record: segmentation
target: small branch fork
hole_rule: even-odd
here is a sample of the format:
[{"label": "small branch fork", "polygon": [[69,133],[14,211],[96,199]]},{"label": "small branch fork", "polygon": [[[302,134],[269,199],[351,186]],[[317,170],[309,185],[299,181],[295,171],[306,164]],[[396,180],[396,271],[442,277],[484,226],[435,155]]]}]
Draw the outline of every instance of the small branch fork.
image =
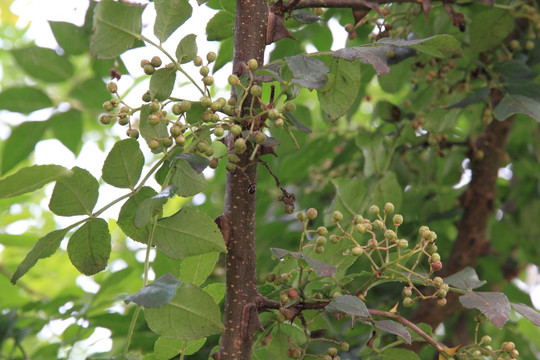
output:
[{"label": "small branch fork", "polygon": [[[269,299],[261,295],[259,295],[253,303],[245,305],[252,311],[256,307],[259,312],[265,311],[269,309],[273,309],[282,311],[289,321],[292,323],[296,317],[302,318],[302,311],[307,310],[321,310],[325,309],[329,302],[306,302],[300,301],[287,306],[284,311],[283,305],[280,302]],[[395,312],[384,311],[375,309],[368,309],[370,315],[377,317],[389,319],[393,320],[412,330],[441,353],[445,352],[445,346],[435,340],[415,324]],[[250,328],[261,327],[257,316],[242,318],[242,328],[246,329]],[[253,323],[253,324],[244,323],[244,321],[257,321],[257,324]]]}]

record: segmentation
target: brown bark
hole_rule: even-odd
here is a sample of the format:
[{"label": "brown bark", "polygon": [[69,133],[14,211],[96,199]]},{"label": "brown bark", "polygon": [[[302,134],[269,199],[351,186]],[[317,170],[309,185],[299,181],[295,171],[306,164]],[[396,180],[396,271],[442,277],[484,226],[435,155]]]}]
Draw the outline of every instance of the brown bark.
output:
[{"label": "brown bark", "polygon": [[[258,323],[257,312],[250,309],[255,309],[254,302],[257,296],[256,277],[255,228],[255,193],[251,194],[248,190],[252,184],[256,184],[257,178],[257,163],[249,161],[250,151],[248,146],[248,151],[239,156],[240,160],[236,171],[227,173],[224,215],[228,225],[226,265],[227,269],[226,282],[226,294],[224,316],[225,332],[222,337],[220,353],[214,357],[226,360],[250,360],[252,351],[252,334]],[[249,59],[255,58],[262,65],[264,55],[266,30],[268,14],[268,6],[264,0],[237,0],[234,45],[233,69],[242,69]],[[233,135],[229,135],[226,141],[230,150],[235,140]]]},{"label": "brown bark", "polygon": [[[447,276],[455,273],[469,266],[474,267],[478,259],[490,245],[486,235],[489,220],[495,209],[494,201],[497,191],[496,183],[499,169],[505,153],[506,142],[512,126],[513,116],[503,121],[493,119],[482,134],[474,142],[470,153],[472,177],[467,189],[460,198],[460,203],[464,210],[461,218],[456,224],[458,235],[449,258],[444,262],[445,266],[440,276]],[[422,304],[410,319],[416,323],[423,322],[435,328],[447,318],[453,315],[461,307],[457,294],[449,293],[446,306],[442,308],[436,305],[434,301]],[[494,89],[491,96],[494,108],[502,98],[502,93]],[[480,150],[484,156],[475,156]]]}]

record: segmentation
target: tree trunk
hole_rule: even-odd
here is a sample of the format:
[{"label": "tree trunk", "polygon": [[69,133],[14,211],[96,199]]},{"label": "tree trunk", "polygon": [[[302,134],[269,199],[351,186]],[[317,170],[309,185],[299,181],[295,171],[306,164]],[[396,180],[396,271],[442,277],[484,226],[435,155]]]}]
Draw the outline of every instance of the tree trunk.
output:
[{"label": "tree trunk", "polygon": [[[255,215],[255,205],[256,195],[250,191],[251,186],[257,182],[257,163],[249,160],[250,146],[244,154],[239,156],[240,160],[235,171],[227,173],[224,218],[228,222],[227,249],[226,265],[227,269],[226,282],[226,293],[224,317],[225,332],[222,339],[219,359],[251,360],[252,346],[252,333],[256,330],[258,323],[258,316],[255,300],[258,294],[256,283]],[[268,7],[265,0],[237,0],[234,42],[233,70],[241,73],[249,59],[256,59],[261,66],[263,61],[266,42],[266,32],[268,13]],[[229,134],[226,139],[226,143],[229,149],[234,149],[235,135]]]}]

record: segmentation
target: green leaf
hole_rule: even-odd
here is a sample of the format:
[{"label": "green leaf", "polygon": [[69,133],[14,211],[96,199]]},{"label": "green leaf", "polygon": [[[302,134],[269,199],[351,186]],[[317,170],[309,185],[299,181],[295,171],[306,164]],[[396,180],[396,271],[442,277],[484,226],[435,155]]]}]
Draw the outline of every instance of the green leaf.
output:
[{"label": "green leaf", "polygon": [[74,68],[73,66],[66,56],[61,56],[51,49],[33,46],[25,48],[12,50],[12,53],[19,66],[29,75],[38,79],[53,83],[61,82],[70,79],[74,74]]},{"label": "green leaf", "polygon": [[187,197],[192,196],[196,194],[201,192],[207,185],[204,175],[195,171],[186,160],[182,159],[178,159],[174,164],[174,168],[173,173],[171,180],[171,184],[176,187],[176,193],[180,196]]},{"label": "green leaf", "polygon": [[192,168],[194,170],[198,173],[202,173],[206,167],[208,167],[210,160],[209,162],[208,158],[202,156],[194,153],[185,153],[175,157],[174,159],[182,159],[188,162],[189,164]]},{"label": "green leaf", "polygon": [[144,287],[135,294],[127,296],[126,300],[148,308],[155,308],[160,307],[168,303],[173,298],[180,283],[180,281],[171,274],[167,273]]},{"label": "green leaf", "polygon": [[403,196],[403,191],[397,180],[395,173],[391,171],[387,171],[382,178],[376,180],[367,197],[370,204],[376,204],[382,207],[386,202],[390,201],[399,209],[401,205]]},{"label": "green leaf", "polygon": [[318,98],[322,109],[329,116],[331,120],[335,120],[348,112],[358,94],[361,72],[361,66],[359,62],[355,62],[339,59],[334,59],[330,68],[330,71],[326,85],[317,91]]},{"label": "green leaf", "polygon": [[137,229],[141,229],[148,224],[152,217],[160,213],[164,204],[168,201],[168,199],[174,196],[174,192],[175,190],[174,186],[168,186],[159,193],[160,194],[155,195],[150,198],[144,199],[137,208],[134,216],[133,223]]},{"label": "green leaf", "polygon": [[87,36],[83,28],[68,22],[62,22],[48,21],[54,36],[60,47],[64,50],[66,54],[75,55],[80,55],[87,52],[90,44]]},{"label": "green leaf", "polygon": [[187,257],[216,251],[223,252],[226,250],[222,235],[219,229],[213,220],[207,215],[189,207],[185,207],[172,216],[166,218],[160,219],[157,223],[154,233],[154,240],[156,247],[167,256],[176,259],[183,259]]},{"label": "green leaf", "polygon": [[191,17],[192,12],[192,8],[187,0],[156,0],[154,1],[156,12],[156,17],[154,27],[154,33],[158,39],[162,42],[166,41],[173,32],[175,31]]},{"label": "green leaf", "polygon": [[157,99],[161,101],[168,99],[172,92],[174,85],[176,77],[176,70],[165,67],[154,72],[151,77],[150,82],[150,95],[152,99]]},{"label": "green leaf", "polygon": [[50,127],[53,131],[55,137],[65,145],[70,150],[75,154],[78,153],[82,145],[83,121],[81,111],[74,109],[67,110],[69,111],[54,114],[48,121],[50,123]]},{"label": "green leaf", "polygon": [[165,337],[159,337],[154,345],[154,353],[158,360],[168,360],[172,358],[181,353],[183,353],[186,355],[190,355],[196,353],[204,345],[206,341],[206,337],[200,339],[194,340],[181,340],[173,339]]},{"label": "green leaf", "polygon": [[207,24],[206,28],[207,40],[210,41],[223,40],[229,38],[233,36],[233,30],[235,19],[234,15],[232,13],[222,10],[215,14],[210,20]]},{"label": "green leaf", "polygon": [[[144,139],[148,142],[155,138],[165,138],[169,136],[167,125],[164,121],[160,121],[157,125],[153,125],[148,123],[149,110],[149,105],[143,105],[141,109],[140,119],[139,126],[140,133]],[[153,153],[159,153],[163,151],[163,146],[161,143],[157,148],[152,150]]]},{"label": "green leaf", "polygon": [[180,271],[180,280],[192,283],[199,286],[205,282],[208,277],[212,272],[216,264],[217,259],[219,255],[217,251],[204,254],[188,257],[182,260]]},{"label": "green leaf", "polygon": [[343,313],[348,315],[366,319],[366,318],[370,318],[370,314],[365,304],[362,300],[355,296],[349,295],[342,295],[333,300],[326,308],[326,312],[337,313]]},{"label": "green leaf", "polygon": [[14,284],[36,264],[39,259],[46,258],[54,254],[60,245],[61,242],[70,228],[64,228],[66,229],[56,230],[51,232],[39,239],[24,259],[17,267],[11,278],[11,283]]},{"label": "green leaf", "polygon": [[540,122],[540,102],[528,97],[521,95],[506,95],[494,109],[494,114],[495,118],[502,121],[513,115],[521,113],[529,116],[539,122]]},{"label": "green leaf", "polygon": [[380,321],[375,321],[374,326],[379,329],[386,332],[397,335],[403,338],[407,344],[411,345],[411,336],[406,327],[395,321],[389,320],[382,320]]},{"label": "green leaf", "polygon": [[224,283],[212,283],[205,287],[203,290],[212,296],[212,297],[216,303],[219,303],[224,299],[226,291],[226,287]]},{"label": "green leaf", "polygon": [[59,179],[56,184],[49,204],[49,209],[57,215],[63,216],[86,215],[91,215],[93,209],[98,199],[98,191],[99,185],[97,180],[86,170],[75,166],[68,175]]},{"label": "green leaf", "polygon": [[145,309],[145,318],[151,330],[156,333],[170,338],[188,340],[197,339],[216,334],[222,333],[224,330],[221,320],[221,316],[219,308],[210,295],[205,292],[196,286],[186,282],[182,282],[178,288],[175,296],[169,303],[159,308],[151,308]]},{"label": "green leaf", "polygon": [[34,149],[36,144],[42,137],[48,125],[48,123],[44,121],[28,121],[22,123],[13,129],[11,134],[5,142],[3,147],[1,172],[5,174],[23,160],[27,159]]},{"label": "green leaf", "polygon": [[148,243],[148,239],[151,231],[151,225],[149,224],[144,225],[140,228],[137,228],[134,223],[137,210],[143,201],[158,194],[154,189],[145,186],[138,191],[135,195],[131,197],[125,202],[120,211],[117,223],[123,232],[128,236],[134,240],[143,243]]},{"label": "green leaf", "polygon": [[477,288],[486,284],[486,281],[479,280],[478,276],[475,270],[470,267],[466,267],[466,268],[445,278],[444,277],[444,282],[452,286],[462,290],[471,290]]},{"label": "green leaf", "polygon": [[115,144],[109,153],[103,165],[103,180],[109,184],[121,188],[127,188],[134,189],[140,177],[144,163],[144,157],[141,150],[140,150],[138,141],[134,139],[125,139],[115,143]]},{"label": "green leaf", "polygon": [[474,13],[474,16],[471,22],[470,32],[470,47],[473,52],[477,53],[485,51],[500,45],[501,42],[511,33],[514,28],[514,19],[509,11],[493,7],[489,7],[482,11]]},{"label": "green leaf", "polygon": [[213,71],[214,73],[230,62],[233,57],[233,44],[234,40],[233,37],[222,40],[220,43],[219,49],[218,51],[216,60],[214,64]]},{"label": "green leaf", "polygon": [[192,34],[188,34],[180,41],[176,49],[175,53],[178,61],[181,64],[187,63],[193,60],[197,54],[198,50],[196,40],[197,35]]},{"label": "green leaf", "polygon": [[76,231],[69,240],[67,250],[69,258],[72,263],[82,274],[89,275],[95,274],[105,269],[111,252],[111,236],[109,231],[107,222],[99,218],[93,218]]},{"label": "green leaf", "polygon": [[7,88],[0,93],[0,108],[4,110],[15,112],[19,112],[24,114],[28,114],[33,111],[54,106],[48,95],[41,90],[33,87],[20,87],[15,87]]},{"label": "green leaf", "polygon": [[398,348],[387,348],[382,351],[380,360],[393,360],[397,359],[404,360],[420,360],[419,356],[414,352],[410,350]]},{"label": "green leaf", "polygon": [[50,182],[55,181],[68,174],[70,171],[62,166],[56,165],[34,165],[34,166],[22,168],[14,174],[0,180],[0,199],[18,196],[38,189]]},{"label": "green leaf", "polygon": [[114,58],[120,55],[133,46],[135,40],[140,37],[142,26],[141,16],[143,8],[139,5],[128,5],[111,0],[103,0],[96,5],[94,17],[94,23],[95,31],[93,35],[90,47],[91,53],[98,58],[105,59]]},{"label": "green leaf", "polygon": [[386,159],[386,154],[384,142],[384,138],[381,136],[374,136],[373,134],[365,132],[359,132],[355,139],[355,143],[362,151],[364,159],[364,177],[370,177],[377,173],[382,173]]},{"label": "green leaf", "polygon": [[411,47],[418,51],[434,57],[445,58],[455,58],[463,56],[459,41],[450,35],[442,34],[444,35],[436,35],[428,38],[412,40],[395,39],[385,38],[380,39],[377,44],[385,44],[401,47]]},{"label": "green leaf", "polygon": [[326,77],[329,71],[329,69],[321,60],[301,54],[285,58],[287,65],[291,71],[294,77],[292,82],[308,88],[311,90],[317,88],[324,86]]},{"label": "green leaf", "polygon": [[78,107],[82,106],[77,104],[77,100],[87,110],[90,110],[102,112],[103,110],[102,106],[103,102],[110,100],[110,94],[106,91],[106,86],[102,80],[97,78],[90,78],[74,84],[69,94],[70,97],[74,99]]},{"label": "green leaf", "polygon": [[471,292],[471,293],[458,297],[462,305],[467,308],[475,308],[479,310],[496,326],[501,329],[508,320],[510,313],[510,304],[505,294],[498,292]]}]

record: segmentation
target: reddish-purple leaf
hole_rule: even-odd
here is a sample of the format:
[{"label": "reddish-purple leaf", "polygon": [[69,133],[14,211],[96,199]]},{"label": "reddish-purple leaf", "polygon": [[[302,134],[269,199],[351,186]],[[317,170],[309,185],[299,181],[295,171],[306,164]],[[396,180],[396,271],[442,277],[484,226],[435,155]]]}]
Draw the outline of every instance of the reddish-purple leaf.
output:
[{"label": "reddish-purple leaf", "polygon": [[369,311],[366,306],[364,302],[356,296],[348,295],[343,295],[338,297],[334,300],[326,307],[326,311],[331,312],[337,312],[345,314],[362,318],[369,318],[370,316]]},{"label": "reddish-purple leaf", "polygon": [[463,306],[467,308],[475,308],[480,310],[493,324],[499,328],[502,328],[509,318],[510,310],[510,304],[505,294],[498,292],[471,292],[471,293],[464,295],[459,298]]},{"label": "reddish-purple leaf", "polygon": [[529,320],[536,326],[540,326],[540,313],[524,304],[520,304],[512,303],[513,308],[522,315]]},{"label": "reddish-purple leaf", "polygon": [[397,335],[403,338],[407,344],[411,345],[411,335],[404,326],[397,322],[390,320],[383,320],[381,321],[376,321],[374,324],[375,327],[383,331]]}]

